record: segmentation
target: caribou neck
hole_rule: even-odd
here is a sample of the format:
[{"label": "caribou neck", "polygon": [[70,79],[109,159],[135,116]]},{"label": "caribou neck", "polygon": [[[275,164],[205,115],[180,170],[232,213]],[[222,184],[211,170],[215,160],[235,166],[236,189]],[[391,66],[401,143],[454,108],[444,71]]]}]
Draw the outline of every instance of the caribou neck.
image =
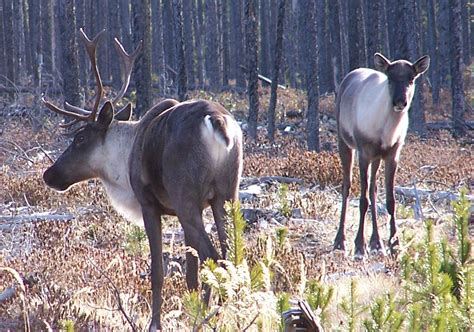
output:
[{"label": "caribou neck", "polygon": [[95,157],[98,167],[97,173],[106,190],[109,200],[116,210],[123,216],[130,221],[138,224],[142,224],[141,207],[135,196],[130,182],[129,167],[129,162],[137,129],[137,122],[128,121],[126,122],[115,122],[111,124],[104,139],[103,146],[97,152]]}]

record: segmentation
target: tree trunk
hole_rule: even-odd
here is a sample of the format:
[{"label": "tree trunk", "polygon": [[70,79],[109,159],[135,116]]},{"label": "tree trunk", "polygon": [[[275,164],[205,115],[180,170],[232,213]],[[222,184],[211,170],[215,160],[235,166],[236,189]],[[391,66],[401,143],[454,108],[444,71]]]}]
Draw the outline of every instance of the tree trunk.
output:
[{"label": "tree trunk", "polygon": [[[121,80],[120,63],[117,58],[117,54],[114,47],[111,46],[114,45],[114,38],[120,38],[120,29],[119,12],[115,3],[109,0],[108,3],[108,12],[107,19],[108,27],[107,36],[106,40],[109,47],[108,60],[112,82],[113,88],[118,90],[121,86]],[[132,52],[129,48],[127,52]]]},{"label": "tree trunk", "polygon": [[248,129],[250,138],[257,140],[257,127],[259,103],[258,88],[258,53],[257,36],[258,30],[256,13],[257,7],[256,0],[244,0],[245,16],[245,27],[246,47],[247,69],[248,92],[249,102]]},{"label": "tree trunk", "polygon": [[173,15],[172,0],[162,0],[162,13],[163,35],[164,48],[165,60],[165,66],[169,66],[174,70],[176,70],[176,65],[175,42],[175,34],[173,20]]},{"label": "tree trunk", "polygon": [[4,24],[5,26],[4,13],[4,5],[2,1],[0,1],[0,73],[5,73],[7,72],[6,67],[7,67],[6,60],[6,56],[5,51],[6,47],[5,40],[5,29]]},{"label": "tree trunk", "polygon": [[161,0],[152,0],[152,50],[153,48],[152,67],[153,72],[157,76],[160,88],[160,92],[164,94],[166,76],[163,47],[163,40],[161,4]]},{"label": "tree trunk", "polygon": [[260,46],[259,59],[259,73],[267,77],[271,76],[270,75],[269,64],[270,53],[270,49],[269,44],[270,44],[269,29],[269,16],[270,12],[268,9],[268,0],[260,0],[259,16],[260,24]]},{"label": "tree trunk", "polygon": [[66,101],[73,105],[82,105],[81,94],[79,83],[79,69],[77,59],[76,32],[75,4],[74,0],[59,0],[58,3],[59,35],[60,43],[59,48],[61,56],[61,72],[63,80],[63,88]]},{"label": "tree trunk", "polygon": [[341,49],[341,40],[339,20],[339,13],[340,9],[338,5],[338,1],[328,1],[328,24],[331,42],[330,41],[331,53],[331,63],[335,82],[334,83],[336,86],[340,84],[345,74],[342,66]]},{"label": "tree trunk", "polygon": [[[404,26],[406,30],[405,37],[406,35],[405,43],[407,52],[402,57],[411,61],[416,61],[420,56],[420,28],[417,23],[420,19],[417,10],[417,5],[416,0],[405,1],[406,6],[403,10],[405,14],[403,20],[405,21]],[[425,125],[426,123],[424,109],[423,105],[425,104],[422,92],[423,88],[423,77],[418,79],[418,83],[416,86],[414,95],[409,114],[410,122],[410,130],[422,134],[426,131]]]},{"label": "tree trunk", "polygon": [[464,134],[465,130],[463,116],[465,108],[465,101],[462,70],[463,66],[463,59],[461,13],[461,0],[449,0],[449,14],[450,48],[451,50],[449,59],[450,59],[451,86],[452,98],[452,112],[454,128],[453,128],[455,136],[460,136]]},{"label": "tree trunk", "polygon": [[209,86],[212,91],[217,91],[221,82],[219,78],[219,70],[218,35],[218,26],[217,15],[216,0],[205,0],[206,16],[205,22],[206,30],[205,28],[206,44],[205,52],[206,72],[206,79],[208,82]]},{"label": "tree trunk", "polygon": [[283,58],[285,69],[286,67],[290,86],[293,88],[298,88],[297,73],[297,68],[298,54],[297,43],[294,42],[297,38],[297,30],[298,32],[296,15],[292,2],[287,9],[287,14],[284,16],[287,18],[285,24],[288,28],[284,30],[284,49],[283,47],[284,55],[284,60]]},{"label": "tree trunk", "polygon": [[23,1],[17,0],[13,2],[13,31],[15,39],[15,51],[14,55],[16,60],[15,65],[16,63],[15,73],[16,71],[16,83],[21,85],[26,83],[26,60],[25,37],[24,22]]},{"label": "tree trunk", "polygon": [[177,57],[178,77],[177,81],[178,85],[178,97],[181,102],[187,99],[187,78],[186,73],[185,54],[183,30],[182,4],[181,0],[173,0],[173,11],[175,14],[174,18],[175,24],[176,50]]},{"label": "tree trunk", "polygon": [[119,8],[120,15],[121,37],[121,41],[125,49],[129,50],[132,49],[131,35],[130,12],[130,4],[128,0],[120,0],[120,10]]},{"label": "tree trunk", "polygon": [[347,7],[342,0],[337,0],[339,11],[340,38],[341,52],[340,50],[341,58],[341,63],[343,71],[342,76],[344,77],[349,71],[349,55],[348,30]]},{"label": "tree trunk", "polygon": [[195,15],[192,9],[192,4],[190,0],[182,1],[183,11],[183,16],[185,19],[183,21],[184,46],[186,51],[185,53],[186,67],[187,81],[187,85],[193,90],[196,84],[195,79],[194,60],[195,55],[193,43],[193,24],[196,19]]},{"label": "tree trunk", "polygon": [[271,91],[270,104],[268,114],[268,139],[272,142],[274,141],[275,125],[275,114],[277,99],[277,93],[280,65],[282,55],[283,35],[284,28],[285,14],[286,0],[279,0],[277,25],[275,47],[275,56],[273,72],[271,87]]},{"label": "tree trunk", "polygon": [[13,8],[12,3],[8,0],[3,0],[3,19],[4,27],[5,45],[6,67],[6,75],[10,82],[16,82],[15,63],[15,42],[13,38],[14,34],[12,16],[13,18]]},{"label": "tree trunk", "polygon": [[192,1],[193,8],[193,12],[197,14],[193,22],[194,24],[195,37],[194,42],[195,40],[196,60],[196,67],[197,79],[201,88],[204,86],[204,75],[203,54],[202,49],[203,39],[203,35],[202,31],[203,27],[203,13],[202,0],[198,0],[196,1]]},{"label": "tree trunk", "polygon": [[135,66],[136,70],[135,72],[136,92],[137,100],[136,105],[138,117],[142,115],[152,106],[151,57],[151,47],[152,43],[151,36],[151,5],[150,0],[138,0],[132,2],[133,32],[133,39],[134,47],[135,49],[142,40],[142,49],[136,60]]},{"label": "tree trunk", "polygon": [[462,39],[463,59],[465,66],[470,66],[470,60],[471,55],[470,50],[470,22],[468,0],[461,0],[461,15],[462,35]]},{"label": "tree trunk", "polygon": [[318,81],[319,85],[319,93],[324,94],[334,90],[331,60],[331,47],[330,38],[328,38],[330,34],[327,28],[327,22],[326,18],[327,16],[325,8],[326,8],[326,0],[316,0],[317,12],[318,16],[316,17],[318,27],[317,32],[317,41],[319,48],[318,65],[319,73],[319,77]]},{"label": "tree trunk", "polygon": [[366,37],[364,29],[362,0],[350,0],[349,3],[348,30],[349,46],[349,70],[353,70],[360,67],[367,67],[367,57],[365,37]]},{"label": "tree trunk", "polygon": [[222,69],[223,73],[222,78],[222,83],[225,87],[229,85],[230,71],[230,62],[229,39],[229,10],[228,1],[224,0],[218,0],[220,1],[222,13],[221,17],[222,25],[221,23],[222,29],[222,43],[221,41],[222,49]]},{"label": "tree trunk", "polygon": [[318,71],[317,67],[318,61],[318,53],[319,53],[317,41],[316,20],[317,11],[322,10],[315,5],[315,0],[308,0],[310,3],[306,12],[306,24],[308,28],[307,34],[306,45],[307,54],[308,58],[306,70],[308,74],[306,79],[307,97],[308,106],[307,111],[307,140],[308,150],[313,151],[320,151],[319,130],[319,114],[318,103],[319,99],[318,88],[318,79],[317,75]]},{"label": "tree trunk", "polygon": [[430,55],[430,65],[429,74],[432,90],[432,101],[436,108],[439,104],[439,95],[440,91],[439,80],[438,68],[437,35],[437,25],[435,13],[435,7],[434,0],[428,0],[427,12],[428,22],[428,51]]},{"label": "tree trunk", "polygon": [[443,59],[446,61],[439,61],[438,74],[440,81],[441,86],[447,86],[449,81],[448,77],[450,70],[450,62],[446,59],[450,59],[450,53],[451,45],[449,45],[449,0],[439,0],[439,4],[437,22],[439,43],[438,44],[438,55],[440,60]]},{"label": "tree trunk", "polygon": [[41,47],[43,56],[43,60],[44,66],[43,65],[44,72],[51,74],[53,73],[53,51],[52,47],[53,43],[53,37],[52,33],[53,25],[53,10],[51,0],[41,0]]},{"label": "tree trunk", "polygon": [[244,72],[242,70],[240,66],[245,64],[244,40],[244,36],[242,24],[242,1],[231,1],[231,9],[232,41],[231,54],[235,55],[231,57],[233,70],[235,74],[236,86],[239,87],[245,88],[246,84]]},{"label": "tree trunk", "polygon": [[381,12],[381,7],[380,9],[381,2],[377,1],[367,1],[367,18],[366,25],[367,45],[367,49],[368,67],[374,68],[373,58],[376,52],[382,52],[380,31],[381,33],[381,18],[380,20]]}]

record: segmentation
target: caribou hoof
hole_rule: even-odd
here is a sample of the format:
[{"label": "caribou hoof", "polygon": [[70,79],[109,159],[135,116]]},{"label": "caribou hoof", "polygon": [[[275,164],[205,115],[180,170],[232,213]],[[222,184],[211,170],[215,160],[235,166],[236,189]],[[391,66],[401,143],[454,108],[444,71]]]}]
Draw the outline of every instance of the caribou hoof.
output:
[{"label": "caribou hoof", "polygon": [[399,247],[399,240],[397,236],[390,238],[389,241],[390,254],[395,257],[397,256]]},{"label": "caribou hoof", "polygon": [[342,253],[343,256],[346,256],[345,246],[344,241],[335,241],[333,248],[334,253],[338,254]]},{"label": "caribou hoof", "polygon": [[385,249],[382,244],[380,240],[373,240],[372,242],[371,240],[369,246],[370,250],[370,254],[373,255],[377,256],[380,255],[385,256]]},{"label": "caribou hoof", "polygon": [[356,247],[354,256],[354,260],[357,261],[362,261],[366,259],[367,257],[367,253],[365,247],[359,248]]}]

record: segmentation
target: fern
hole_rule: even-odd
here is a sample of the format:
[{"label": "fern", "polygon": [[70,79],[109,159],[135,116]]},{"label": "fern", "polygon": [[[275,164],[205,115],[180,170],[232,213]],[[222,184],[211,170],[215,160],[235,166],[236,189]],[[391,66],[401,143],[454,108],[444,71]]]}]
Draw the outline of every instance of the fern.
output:
[{"label": "fern", "polygon": [[246,224],[240,210],[241,209],[239,200],[232,203],[226,203],[226,209],[229,219],[226,225],[226,231],[228,240],[229,254],[229,260],[233,262],[236,266],[242,263],[244,259],[245,255],[245,246],[244,231]]}]

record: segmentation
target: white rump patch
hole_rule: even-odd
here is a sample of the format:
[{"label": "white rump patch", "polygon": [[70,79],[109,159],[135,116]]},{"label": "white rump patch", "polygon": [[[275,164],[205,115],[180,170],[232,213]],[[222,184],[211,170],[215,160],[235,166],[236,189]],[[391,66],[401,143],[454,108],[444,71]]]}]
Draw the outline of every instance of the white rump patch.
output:
[{"label": "white rump patch", "polygon": [[236,133],[235,122],[230,116],[224,115],[225,120],[227,125],[226,128],[228,133],[230,141],[228,145],[225,139],[220,132],[213,127],[210,114],[204,117],[203,125],[201,128],[202,137],[205,144],[211,156],[216,163],[226,157],[228,152],[233,148],[234,144],[234,140]]}]

